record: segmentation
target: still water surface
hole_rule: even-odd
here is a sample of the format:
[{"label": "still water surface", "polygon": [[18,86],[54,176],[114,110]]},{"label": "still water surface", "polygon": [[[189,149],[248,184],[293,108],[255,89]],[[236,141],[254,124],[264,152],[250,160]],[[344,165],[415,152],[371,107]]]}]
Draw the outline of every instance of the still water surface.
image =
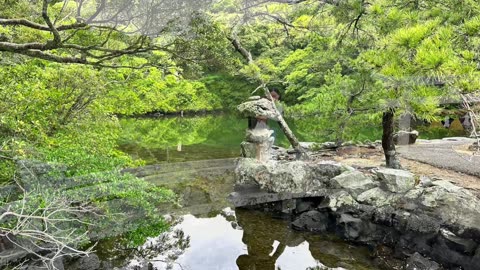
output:
[{"label": "still water surface", "polygon": [[[123,131],[119,142],[121,150],[136,158],[145,160],[147,164],[155,164],[165,162],[176,162],[237,157],[240,155],[240,144],[244,138],[247,125],[246,120],[232,115],[210,115],[204,116],[185,118],[137,119],[129,118],[120,120]],[[330,132],[327,125],[320,123],[318,119],[312,118],[301,118],[299,119],[287,119],[288,123],[300,141],[320,142],[331,141],[336,137]],[[354,129],[346,130],[344,134],[345,140],[363,141],[368,140],[373,141],[381,138],[381,125],[373,123],[367,123]],[[420,138],[427,139],[434,139],[452,136],[462,136],[466,134],[461,127],[446,129],[439,124],[428,126],[415,127],[420,131]],[[270,122],[270,126],[275,132],[275,144],[280,146],[289,147],[287,140],[276,123]]]},{"label": "still water surface", "polygon": [[[251,210],[226,208],[219,213],[210,217],[202,216],[184,215],[181,221],[168,232],[158,237],[149,239],[146,246],[170,239],[171,244],[180,231],[184,237],[181,243],[188,239],[188,244],[179,248],[175,244],[168,248],[159,248],[160,252],[148,259],[156,269],[191,270],[283,270],[344,269],[379,269],[370,255],[371,251],[365,247],[351,245],[329,234],[317,234],[293,231],[288,227],[288,221],[265,213]],[[131,254],[127,257],[130,262],[122,269],[133,269],[146,260],[137,254]],[[170,235],[166,239],[165,234]]]}]

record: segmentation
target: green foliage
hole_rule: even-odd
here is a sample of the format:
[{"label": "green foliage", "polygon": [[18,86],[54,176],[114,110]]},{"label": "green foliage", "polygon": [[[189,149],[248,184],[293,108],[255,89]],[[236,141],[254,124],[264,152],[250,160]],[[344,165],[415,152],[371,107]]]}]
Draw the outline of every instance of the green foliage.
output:
[{"label": "green foliage", "polygon": [[208,92],[220,98],[221,107],[225,110],[231,110],[235,109],[238,105],[246,100],[250,95],[253,90],[257,87],[241,77],[237,76],[233,76],[229,74],[225,73],[217,73],[204,76],[201,80],[202,84],[203,82]]},{"label": "green foliage", "polygon": [[121,241],[123,246],[127,248],[136,248],[142,245],[146,242],[148,238],[158,236],[163,233],[167,231],[169,227],[163,220],[164,219],[160,219],[155,222],[154,220],[147,222],[142,222],[140,226],[135,230],[129,232],[122,236]]},{"label": "green foliage", "polygon": [[[286,90],[285,100],[290,107],[287,111],[293,115],[317,115],[319,128],[338,140],[347,138],[350,130],[359,130],[363,123],[379,123],[381,112],[391,108],[395,109],[397,115],[406,113],[418,118],[432,121],[438,117],[441,101],[450,98],[458,98],[459,93],[471,92],[479,90],[479,73],[475,57],[480,40],[478,34],[480,4],[473,1],[460,5],[451,2],[441,5],[433,1],[401,3],[393,0],[378,0],[371,2],[352,0],[333,5],[325,4],[319,9],[318,3],[308,1],[277,12],[277,4],[259,5],[254,11],[269,10],[269,15],[251,21],[241,29],[239,34],[244,46],[253,53],[255,61],[242,69],[243,75],[255,80],[269,83],[280,81]],[[274,16],[292,22],[300,28],[289,27],[268,19]],[[307,31],[300,31],[301,27],[307,27]]]},{"label": "green foliage", "polygon": [[120,135],[120,129],[116,119],[110,119],[106,118],[97,122],[91,121],[66,126],[63,130],[48,138],[44,144],[37,146],[38,156],[45,161],[63,164],[68,167],[67,175],[81,175],[89,173],[106,171],[135,165],[128,156],[116,149],[118,139]]},{"label": "green foliage", "polygon": [[[151,112],[159,112],[168,113],[184,111],[200,111],[205,110],[209,111],[221,108],[219,97],[209,91],[202,82],[178,79],[173,75],[165,75],[157,69],[152,69],[141,72],[124,71],[128,73],[119,78],[111,87],[106,97],[103,101],[105,106],[110,112],[126,115],[144,114]],[[118,77],[118,74],[112,74]]]}]

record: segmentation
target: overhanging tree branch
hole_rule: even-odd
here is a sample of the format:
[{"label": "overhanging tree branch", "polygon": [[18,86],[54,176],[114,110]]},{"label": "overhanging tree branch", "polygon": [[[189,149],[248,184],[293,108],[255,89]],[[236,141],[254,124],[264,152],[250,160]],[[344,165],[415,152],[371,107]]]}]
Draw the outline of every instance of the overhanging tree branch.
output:
[{"label": "overhanging tree branch", "polygon": [[[198,15],[198,11],[207,6],[212,1],[208,0],[184,0],[172,1],[156,0],[134,1],[80,0],[75,1],[63,0],[60,13],[56,13],[57,19],[53,20],[50,10],[54,4],[58,5],[60,1],[42,0],[39,5],[31,4],[33,9],[37,8],[43,22],[30,18],[31,14],[18,13],[10,18],[6,17],[0,18],[0,25],[7,28],[7,34],[2,34],[0,44],[0,52],[9,52],[60,63],[74,63],[101,66],[127,66],[116,62],[118,58],[127,55],[137,55],[144,57],[146,53],[163,49],[155,44],[157,38],[165,34],[170,37],[184,34],[190,25],[191,19]],[[59,14],[63,14],[64,18],[58,21]],[[28,33],[24,27],[29,28]],[[60,21],[65,22],[56,25]],[[152,62],[152,66],[157,64]]]}]

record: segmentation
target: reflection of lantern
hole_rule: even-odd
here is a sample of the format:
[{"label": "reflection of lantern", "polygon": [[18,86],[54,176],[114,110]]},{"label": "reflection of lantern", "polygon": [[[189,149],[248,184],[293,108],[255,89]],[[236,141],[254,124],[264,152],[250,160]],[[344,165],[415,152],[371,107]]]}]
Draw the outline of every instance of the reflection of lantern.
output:
[{"label": "reflection of lantern", "polygon": [[177,145],[177,151],[180,152],[182,151],[182,144],[180,140]]}]

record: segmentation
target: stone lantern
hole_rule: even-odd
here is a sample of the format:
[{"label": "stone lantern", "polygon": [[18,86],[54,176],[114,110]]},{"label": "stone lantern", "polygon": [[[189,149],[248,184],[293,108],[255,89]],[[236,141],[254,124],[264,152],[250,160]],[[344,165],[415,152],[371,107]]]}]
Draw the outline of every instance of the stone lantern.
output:
[{"label": "stone lantern", "polygon": [[242,153],[242,157],[255,158],[260,161],[264,162],[270,159],[271,149],[273,145],[274,139],[272,136],[273,132],[266,123],[268,119],[276,121],[280,119],[277,111],[270,100],[256,96],[251,96],[249,100],[239,105],[237,108],[243,116],[247,117],[249,121],[249,126],[246,132],[246,139],[241,143]]}]

